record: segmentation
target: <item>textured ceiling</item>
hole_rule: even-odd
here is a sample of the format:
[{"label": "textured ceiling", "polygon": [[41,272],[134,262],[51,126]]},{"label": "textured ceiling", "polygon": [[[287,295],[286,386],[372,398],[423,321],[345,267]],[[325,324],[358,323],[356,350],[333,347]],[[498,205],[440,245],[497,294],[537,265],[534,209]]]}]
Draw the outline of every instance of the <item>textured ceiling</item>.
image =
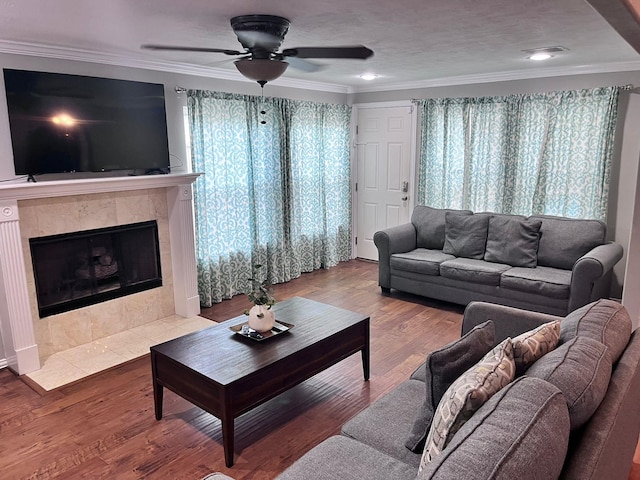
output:
[{"label": "textured ceiling", "polygon": [[[243,14],[273,14],[289,18],[292,24],[282,48],[363,44],[374,50],[375,56],[368,60],[316,60],[326,68],[316,73],[306,73],[290,68],[284,75],[288,78],[355,87],[372,86],[357,76],[368,70],[381,76],[374,81],[376,86],[407,85],[444,78],[503,74],[535,77],[547,70],[556,72],[640,70],[640,56],[589,3],[583,0],[394,0],[258,0],[0,0],[0,51],[15,51],[15,45],[47,53],[41,46],[55,47],[62,57],[65,50],[124,58],[130,62],[163,62],[211,68],[211,75],[236,72],[232,60],[222,54],[141,51],[140,44],[151,43],[236,49],[241,48],[229,25],[229,18]],[[569,49],[543,64],[526,60],[523,50],[559,45]]]}]

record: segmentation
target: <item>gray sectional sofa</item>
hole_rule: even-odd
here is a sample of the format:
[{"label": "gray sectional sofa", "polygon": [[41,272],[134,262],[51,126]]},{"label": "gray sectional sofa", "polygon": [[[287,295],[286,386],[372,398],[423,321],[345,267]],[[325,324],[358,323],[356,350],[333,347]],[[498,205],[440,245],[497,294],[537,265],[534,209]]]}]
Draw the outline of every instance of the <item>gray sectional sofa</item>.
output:
[{"label": "gray sectional sofa", "polygon": [[465,305],[472,301],[484,301],[562,316],[592,301],[609,296],[613,266],[622,258],[623,251],[620,245],[606,240],[606,225],[602,222],[541,215],[524,216],[429,208],[425,206],[417,206],[412,215],[412,222],[374,233],[374,241],[379,253],[379,284],[385,294],[394,289],[449,302]]},{"label": "gray sectional sofa", "polygon": [[[433,352],[413,375],[344,425],[341,435],[330,437],[308,452],[278,477],[282,480],[353,480],[502,479],[524,479],[627,480],[640,430],[640,410],[636,407],[640,394],[640,333],[631,331],[632,323],[625,308],[611,300],[600,300],[576,310],[564,318],[481,302],[472,302],[465,311],[460,341]],[[407,447],[407,439],[411,437],[426,402],[443,380],[437,371],[450,361],[455,362],[472,340],[476,346],[484,342],[481,333],[492,329],[493,345],[560,318],[556,339],[560,342],[554,349],[535,360],[526,371],[489,398],[454,435],[446,447],[419,471],[422,454]]]}]

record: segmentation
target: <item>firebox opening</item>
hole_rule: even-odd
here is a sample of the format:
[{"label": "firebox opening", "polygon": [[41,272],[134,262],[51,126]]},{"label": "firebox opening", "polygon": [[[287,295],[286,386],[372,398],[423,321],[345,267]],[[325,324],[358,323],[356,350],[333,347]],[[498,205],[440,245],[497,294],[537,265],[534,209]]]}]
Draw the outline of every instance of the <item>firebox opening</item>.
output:
[{"label": "firebox opening", "polygon": [[30,243],[39,313],[40,318],[64,312],[142,291],[162,286],[162,282],[157,221],[148,221],[139,223],[30,239]]}]

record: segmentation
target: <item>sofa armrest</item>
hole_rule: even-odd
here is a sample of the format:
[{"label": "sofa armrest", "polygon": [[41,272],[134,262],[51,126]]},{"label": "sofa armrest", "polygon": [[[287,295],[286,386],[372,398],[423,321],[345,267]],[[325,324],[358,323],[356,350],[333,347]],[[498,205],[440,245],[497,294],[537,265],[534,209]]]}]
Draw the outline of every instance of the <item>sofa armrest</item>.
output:
[{"label": "sofa armrest", "polygon": [[378,250],[379,274],[379,285],[384,289],[390,288],[390,256],[394,253],[398,253],[407,252],[415,249],[417,244],[417,236],[415,226],[411,223],[407,223],[376,232],[373,239]]},{"label": "sofa armrest", "polygon": [[514,337],[520,334],[533,329],[545,323],[561,319],[562,317],[536,312],[529,311],[507,306],[483,302],[472,302],[465,308],[462,324],[462,330],[461,335],[464,335],[474,327],[491,319],[495,326],[495,336],[496,345],[508,337]]},{"label": "sofa armrest", "polygon": [[[577,260],[572,269],[571,289],[568,307],[568,311],[570,312],[599,298],[603,295],[608,297],[610,285],[610,275],[614,265],[623,257],[623,251],[622,246],[614,242],[608,242],[595,248]],[[593,295],[595,289],[597,294]]]}]

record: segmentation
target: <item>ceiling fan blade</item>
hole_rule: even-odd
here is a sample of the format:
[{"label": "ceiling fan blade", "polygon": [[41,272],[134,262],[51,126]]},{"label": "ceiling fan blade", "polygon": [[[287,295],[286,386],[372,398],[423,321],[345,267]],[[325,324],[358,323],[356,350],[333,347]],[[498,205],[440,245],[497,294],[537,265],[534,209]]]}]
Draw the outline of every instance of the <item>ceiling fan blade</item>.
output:
[{"label": "ceiling fan blade", "polygon": [[222,49],[202,47],[193,47],[177,46],[159,45],[146,44],[141,46],[141,48],[151,50],[178,51],[204,52],[209,53],[222,53],[228,55],[242,55],[246,53],[228,49]]},{"label": "ceiling fan blade", "polygon": [[298,57],[294,57],[290,56],[285,59],[289,63],[290,67],[294,68],[300,71],[308,73],[312,73],[317,72],[326,68],[326,65],[320,65],[306,60]]},{"label": "ceiling fan blade", "polygon": [[367,59],[373,55],[373,50],[361,45],[359,46],[325,47],[301,47],[282,50],[282,55],[286,57],[311,58],[334,58],[357,59]]}]

